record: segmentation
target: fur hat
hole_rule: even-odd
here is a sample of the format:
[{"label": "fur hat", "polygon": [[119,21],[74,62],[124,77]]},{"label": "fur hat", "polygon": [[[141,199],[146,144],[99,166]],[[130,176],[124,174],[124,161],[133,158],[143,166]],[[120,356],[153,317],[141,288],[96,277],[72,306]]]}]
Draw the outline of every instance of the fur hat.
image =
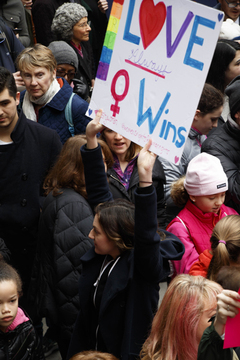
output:
[{"label": "fur hat", "polygon": [[73,27],[84,17],[88,17],[88,14],[86,9],[82,6],[76,3],[65,3],[59,7],[56,11],[55,15],[53,19],[51,29],[52,31],[57,37],[60,40],[70,41],[72,39],[73,35]]},{"label": "fur hat", "polygon": [[237,24],[231,19],[226,19],[226,21],[223,21],[220,32],[219,39],[225,39],[232,40],[240,36],[240,26]]},{"label": "fur hat", "polygon": [[77,55],[71,46],[69,45],[64,41],[54,41],[50,43],[48,47],[52,52],[57,62],[57,64],[68,64],[74,66],[76,71],[78,68],[78,59]]},{"label": "fur hat", "polygon": [[225,90],[225,94],[229,97],[229,101],[230,113],[233,120],[235,119],[235,115],[240,109],[240,76],[238,76],[234,78],[226,88]]},{"label": "fur hat", "polygon": [[184,181],[184,186],[186,190],[189,195],[198,196],[206,196],[224,192],[228,190],[228,180],[220,161],[217,157],[204,152],[194,157],[190,162],[187,169],[186,177]]}]

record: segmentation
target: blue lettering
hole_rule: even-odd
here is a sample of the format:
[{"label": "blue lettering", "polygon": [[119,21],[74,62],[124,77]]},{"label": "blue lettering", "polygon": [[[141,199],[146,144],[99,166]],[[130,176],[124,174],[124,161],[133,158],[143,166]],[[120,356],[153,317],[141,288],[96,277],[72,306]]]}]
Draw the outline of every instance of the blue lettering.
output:
[{"label": "blue lettering", "polygon": [[154,119],[153,119],[151,106],[150,106],[144,114],[143,113],[143,104],[144,98],[145,78],[140,81],[139,101],[138,114],[137,125],[140,127],[146,119],[148,119],[149,129],[149,134],[152,134],[168,102],[170,97],[171,97],[171,93],[167,92],[167,93],[156,115]]},{"label": "blue lettering", "polygon": [[173,139],[172,142],[175,142],[176,138],[176,127],[170,122],[168,122],[167,128],[164,136],[164,140],[167,140],[169,133],[170,129],[173,129],[174,133]]},{"label": "blue lettering", "polygon": [[178,148],[182,147],[185,142],[185,137],[180,133],[183,132],[187,132],[185,128],[183,127],[179,127],[178,130],[178,136],[180,140],[180,142],[177,140],[175,143],[176,147]]},{"label": "blue lettering", "polygon": [[137,45],[139,45],[140,41],[140,37],[136,35],[130,33],[130,30],[133,13],[135,4],[135,0],[130,0],[128,12],[127,16],[126,23],[124,31],[123,39],[129,42],[133,43]]},{"label": "blue lettering", "polygon": [[167,122],[167,120],[164,120],[162,125],[161,130],[159,137],[162,138],[163,137]]},{"label": "blue lettering", "polygon": [[199,25],[202,25],[212,29],[216,28],[215,27],[216,22],[210,20],[197,15],[196,14],[193,26],[185,56],[184,60],[184,64],[188,65],[192,67],[201,71],[202,71],[204,65],[205,64],[197,60],[190,57],[193,47],[194,44],[198,44],[198,45],[202,46],[203,44],[204,39],[196,35],[197,31]]}]

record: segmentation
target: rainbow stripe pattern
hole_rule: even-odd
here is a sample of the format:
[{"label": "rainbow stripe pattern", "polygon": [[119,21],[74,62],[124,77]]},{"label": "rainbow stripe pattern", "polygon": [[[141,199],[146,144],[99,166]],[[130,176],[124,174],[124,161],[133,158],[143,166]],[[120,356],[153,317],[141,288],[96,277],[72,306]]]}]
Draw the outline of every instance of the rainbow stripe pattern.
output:
[{"label": "rainbow stripe pattern", "polygon": [[110,16],[106,33],[105,37],[102,51],[101,56],[99,63],[97,72],[96,77],[101,80],[106,81],[111,60],[114,46],[116,37],[118,30],[119,24],[121,17],[124,0],[114,0],[112,7]]}]

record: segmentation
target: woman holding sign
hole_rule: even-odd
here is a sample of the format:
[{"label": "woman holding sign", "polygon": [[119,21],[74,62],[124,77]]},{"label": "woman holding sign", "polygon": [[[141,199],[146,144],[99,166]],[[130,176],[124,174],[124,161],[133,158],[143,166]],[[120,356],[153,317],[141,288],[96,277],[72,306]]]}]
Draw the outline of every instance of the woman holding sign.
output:
[{"label": "woman holding sign", "polygon": [[159,282],[169,274],[170,270],[168,260],[174,257],[181,258],[183,250],[181,241],[165,231],[166,240],[162,240],[157,232],[157,214],[156,193],[152,183],[152,171],[156,156],[148,151],[151,144],[150,140],[140,152],[137,163],[139,178],[139,185],[135,192],[136,207],[128,201],[121,199],[112,201],[112,196],[109,190],[101,150],[97,142],[96,134],[103,129],[103,125],[99,124],[101,113],[99,110],[95,119],[90,122],[86,130],[87,146],[82,147],[81,151],[84,167],[88,203],[93,206],[97,205],[92,229],[88,235],[94,242],[94,247],[87,252],[81,259],[82,271],[79,283],[79,302],[80,308],[69,349],[68,358],[81,351],[93,349],[110,353],[123,360],[136,359],[146,338],[152,321],[153,315],[157,308],[159,293]]},{"label": "woman holding sign", "polygon": [[[101,138],[106,142],[112,152],[114,159],[114,164],[107,172],[110,190],[112,193],[114,199],[122,198],[135,203],[134,191],[137,187],[139,180],[137,161],[141,147],[138,145],[132,142],[118,133],[108,128],[104,128],[101,134]],[[163,186],[165,182],[165,176],[161,161],[155,161],[152,174],[152,180],[157,193],[157,214],[159,226],[164,229],[165,223],[165,204]]]}]

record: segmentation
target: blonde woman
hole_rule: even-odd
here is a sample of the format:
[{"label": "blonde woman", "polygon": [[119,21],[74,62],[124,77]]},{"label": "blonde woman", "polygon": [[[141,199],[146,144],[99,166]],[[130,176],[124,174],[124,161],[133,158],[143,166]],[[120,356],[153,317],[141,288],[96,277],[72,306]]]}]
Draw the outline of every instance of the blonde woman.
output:
[{"label": "blonde woman", "polygon": [[199,276],[182,275],[176,277],[170,284],[166,292],[159,309],[154,317],[150,334],[143,346],[140,356],[141,360],[196,360],[197,356],[198,346],[204,331],[209,325],[209,320],[216,314],[217,296],[222,290],[221,286],[216,283]]}]

